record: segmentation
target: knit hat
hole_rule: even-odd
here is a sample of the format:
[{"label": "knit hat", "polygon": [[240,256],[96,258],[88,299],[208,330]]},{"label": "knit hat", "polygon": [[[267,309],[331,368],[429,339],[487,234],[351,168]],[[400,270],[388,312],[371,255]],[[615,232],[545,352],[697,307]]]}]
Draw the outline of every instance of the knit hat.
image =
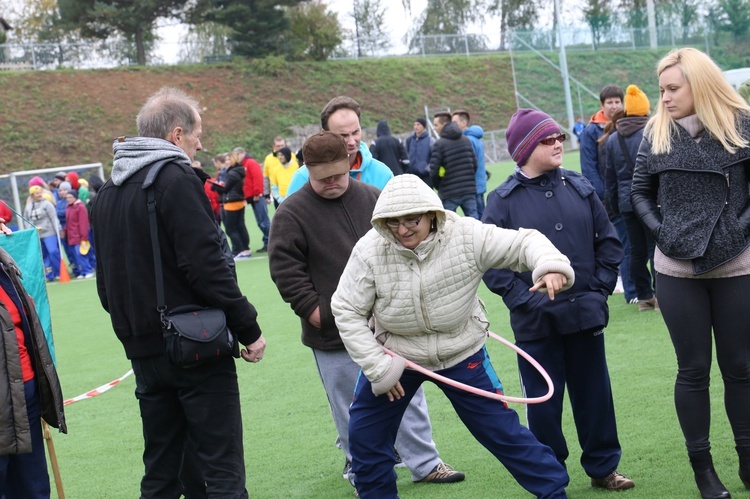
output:
[{"label": "knit hat", "polygon": [[66,174],[65,172],[59,172],[55,174],[54,178],[56,178],[60,180],[65,180]]},{"label": "knit hat", "polygon": [[40,192],[42,189],[43,188],[37,185],[34,185],[29,188],[29,195],[32,195],[36,192]]},{"label": "knit hat", "polygon": [[73,196],[74,198],[78,199],[78,191],[74,189],[70,189],[67,194],[69,194]]},{"label": "knit hat", "polygon": [[58,189],[67,190],[71,190],[72,188],[70,182],[64,181],[59,184]]},{"label": "knit hat", "polygon": [[34,186],[45,187],[45,183],[43,179],[42,178],[38,176],[33,176],[29,181],[29,187]]},{"label": "knit hat", "polygon": [[414,121],[420,123],[425,129],[427,126],[427,122],[425,118],[423,117],[419,117],[414,120]]},{"label": "knit hat", "polygon": [[305,163],[308,169],[310,178],[317,181],[336,175],[346,173],[350,170],[346,142],[343,137],[335,133],[327,131],[321,131],[321,132],[307,139],[302,148]]},{"label": "knit hat", "polygon": [[650,104],[648,98],[644,92],[635,85],[629,85],[626,90],[624,98],[624,109],[626,116],[649,116]]},{"label": "knit hat", "polygon": [[540,140],[556,133],[561,133],[559,126],[550,116],[540,111],[522,108],[517,111],[512,117],[505,132],[508,150],[512,158],[520,168],[524,166],[538,144]]}]

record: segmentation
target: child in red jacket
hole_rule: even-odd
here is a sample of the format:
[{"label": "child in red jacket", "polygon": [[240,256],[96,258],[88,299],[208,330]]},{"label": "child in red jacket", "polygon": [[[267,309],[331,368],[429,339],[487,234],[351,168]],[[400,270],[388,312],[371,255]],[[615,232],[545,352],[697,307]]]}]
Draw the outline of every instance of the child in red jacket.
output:
[{"label": "child in red jacket", "polygon": [[67,244],[73,248],[72,255],[77,261],[73,262],[80,271],[78,278],[90,278],[94,276],[93,270],[88,255],[90,247],[89,236],[89,221],[88,212],[85,206],[78,198],[78,193],[75,189],[71,189],[66,195],[67,206],[66,209],[66,225],[64,229]]}]

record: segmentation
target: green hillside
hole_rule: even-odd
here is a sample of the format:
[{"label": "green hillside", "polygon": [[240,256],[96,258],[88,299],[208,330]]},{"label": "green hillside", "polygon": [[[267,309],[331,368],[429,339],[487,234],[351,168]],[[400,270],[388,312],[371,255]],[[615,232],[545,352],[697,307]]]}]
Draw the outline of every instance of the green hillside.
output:
[{"label": "green hillside", "polygon": [[[333,96],[344,94],[357,98],[363,109],[363,127],[373,129],[378,120],[387,118],[395,134],[409,132],[414,118],[424,114],[424,108],[468,109],[474,122],[489,130],[503,129],[516,108],[510,57],[505,54],[474,57],[395,58],[313,63],[288,63],[278,57],[252,61],[238,60],[226,64],[167,67],[137,67],[105,70],[4,72],[0,77],[4,105],[0,119],[0,173],[93,162],[111,163],[111,139],[120,135],[134,135],[136,112],[148,96],[163,85],[180,87],[198,99],[203,107],[204,153],[199,157],[204,162],[215,153],[240,144],[262,158],[274,136],[298,137],[317,129],[321,107]],[[570,74],[596,93],[605,84],[639,83],[654,102],[658,95],[654,70],[656,62],[667,50],[653,51],[576,52],[567,54]],[[514,60],[519,92],[561,121],[566,121],[562,81],[557,71],[535,54],[516,54]],[[589,115],[598,109],[598,100],[582,92],[580,105],[574,88],[574,113]],[[547,54],[556,63],[556,54]]]}]

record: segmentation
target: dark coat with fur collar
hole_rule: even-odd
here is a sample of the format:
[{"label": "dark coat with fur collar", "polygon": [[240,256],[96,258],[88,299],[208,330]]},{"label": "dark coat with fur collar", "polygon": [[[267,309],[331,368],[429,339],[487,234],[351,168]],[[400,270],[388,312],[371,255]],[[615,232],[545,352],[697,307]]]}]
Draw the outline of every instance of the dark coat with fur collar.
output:
[{"label": "dark coat with fur collar", "polygon": [[[661,252],[674,259],[692,260],[694,275],[706,273],[734,258],[750,244],[750,197],[749,192],[750,148],[738,149],[733,155],[726,151],[720,142],[704,131],[701,139],[697,144],[685,129],[678,125],[672,139],[672,151],[668,154],[651,154],[651,143],[645,137],[638,153],[632,187],[631,198],[634,211],[654,236]],[[742,116],[739,123],[744,137],[750,140],[750,116]]]}]

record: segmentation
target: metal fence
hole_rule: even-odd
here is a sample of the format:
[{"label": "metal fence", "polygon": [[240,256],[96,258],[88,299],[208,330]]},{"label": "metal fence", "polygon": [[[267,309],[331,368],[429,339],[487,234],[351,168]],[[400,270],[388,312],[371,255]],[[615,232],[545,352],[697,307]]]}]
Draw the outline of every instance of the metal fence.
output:
[{"label": "metal fence", "polygon": [[[549,28],[530,31],[515,31],[503,37],[500,33],[441,35],[422,35],[412,38],[406,45],[383,47],[366,38],[345,40],[334,55],[333,59],[347,59],[393,57],[423,57],[453,55],[471,56],[511,51],[518,52],[533,50],[553,52],[558,50],[557,33]],[[136,64],[136,51],[134,43],[119,41],[98,41],[100,42],[15,44],[0,44],[0,69],[110,68]],[[633,29],[616,26],[595,36],[589,27],[570,27],[560,30],[567,51],[641,49],[651,47],[647,29]],[[153,42],[146,46],[149,65],[205,63],[225,61],[231,58],[231,43],[200,42],[187,39],[177,43]],[[660,48],[687,45],[703,47],[710,54],[711,31],[701,25],[691,27],[667,26],[657,28],[657,43]]]}]

